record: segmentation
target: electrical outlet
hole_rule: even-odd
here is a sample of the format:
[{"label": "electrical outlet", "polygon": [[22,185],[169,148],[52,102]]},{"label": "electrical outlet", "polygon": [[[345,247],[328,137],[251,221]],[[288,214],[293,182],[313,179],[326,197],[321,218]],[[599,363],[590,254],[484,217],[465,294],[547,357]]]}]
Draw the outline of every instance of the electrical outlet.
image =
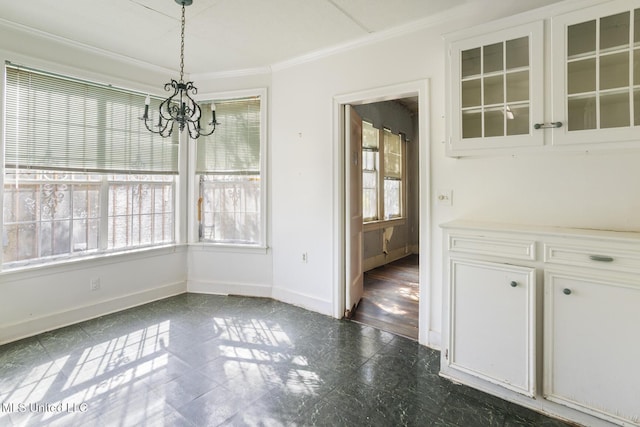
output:
[{"label": "electrical outlet", "polygon": [[303,252],[301,258],[302,263],[308,263],[308,254],[307,252]]},{"label": "electrical outlet", "polygon": [[92,291],[96,291],[100,289],[101,285],[100,278],[92,278],[90,281],[90,290]]}]

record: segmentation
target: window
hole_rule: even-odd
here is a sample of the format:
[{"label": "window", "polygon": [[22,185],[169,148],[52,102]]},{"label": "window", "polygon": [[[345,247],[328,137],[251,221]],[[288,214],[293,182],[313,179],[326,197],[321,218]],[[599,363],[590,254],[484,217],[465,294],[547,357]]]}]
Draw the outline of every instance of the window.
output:
[{"label": "window", "polygon": [[404,161],[403,138],[400,134],[394,134],[389,129],[378,130],[371,123],[363,121],[362,165],[363,171],[363,222],[369,222],[401,218],[403,214],[403,204],[404,194],[403,177]]},{"label": "window", "polygon": [[402,217],[402,185],[403,159],[401,139],[400,135],[394,134],[385,128],[384,133],[384,219],[390,219]]},{"label": "window", "polygon": [[256,95],[235,99],[216,100],[216,113],[219,124],[211,136],[198,138],[197,147],[197,174],[199,174],[199,240],[205,242],[239,245],[255,245],[260,246],[265,244],[264,197],[265,180],[263,163],[264,155],[264,91]]},{"label": "window", "polygon": [[5,149],[5,167],[3,195],[2,262],[5,267],[18,266],[33,262],[51,261],[60,258],[174,242],[174,190],[178,164],[177,137],[164,139],[147,131],[139,119],[144,109],[144,95],[7,64],[6,68]]}]

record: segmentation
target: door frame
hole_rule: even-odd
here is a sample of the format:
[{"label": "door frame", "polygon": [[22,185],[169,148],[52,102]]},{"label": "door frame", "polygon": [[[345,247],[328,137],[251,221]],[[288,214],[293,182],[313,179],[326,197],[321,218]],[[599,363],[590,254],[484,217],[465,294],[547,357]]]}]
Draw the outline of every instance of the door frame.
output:
[{"label": "door frame", "polygon": [[349,257],[346,253],[346,223],[347,219],[346,199],[350,185],[349,178],[345,171],[348,155],[345,140],[345,105],[358,105],[418,96],[419,162],[419,243],[421,255],[419,270],[419,344],[430,345],[429,334],[431,322],[431,241],[429,237],[431,233],[430,184],[430,135],[429,80],[426,79],[359,91],[335,96],[333,100],[333,192],[334,196],[333,223],[333,274],[334,278],[333,295],[333,316],[342,319],[346,306],[347,264]]}]

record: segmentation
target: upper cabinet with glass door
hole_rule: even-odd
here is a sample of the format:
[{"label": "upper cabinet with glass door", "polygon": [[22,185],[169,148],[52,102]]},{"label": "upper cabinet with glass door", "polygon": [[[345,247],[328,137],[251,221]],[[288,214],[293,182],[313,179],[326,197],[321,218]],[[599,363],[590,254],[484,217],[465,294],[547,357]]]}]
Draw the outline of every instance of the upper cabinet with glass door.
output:
[{"label": "upper cabinet with glass door", "polygon": [[448,154],[452,156],[478,154],[494,149],[543,145],[543,133],[535,130],[533,125],[543,120],[543,21],[534,23],[477,37],[451,42],[450,47],[450,68],[447,73],[450,93],[449,112],[449,129]]},{"label": "upper cabinet with glass door", "polygon": [[563,122],[564,126],[553,131],[553,145],[611,142],[640,141],[640,0],[624,0],[610,2],[555,17],[551,19],[553,64],[553,119]]}]

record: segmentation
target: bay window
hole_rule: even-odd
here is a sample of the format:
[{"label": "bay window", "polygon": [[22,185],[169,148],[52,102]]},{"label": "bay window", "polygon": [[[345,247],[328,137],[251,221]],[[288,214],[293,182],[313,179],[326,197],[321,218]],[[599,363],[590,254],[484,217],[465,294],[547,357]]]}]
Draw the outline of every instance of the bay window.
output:
[{"label": "bay window", "polygon": [[[2,238],[2,263],[5,268],[36,262],[52,261],[60,258],[171,243],[174,239],[174,203],[175,177],[178,172],[178,147],[177,134],[172,138],[164,139],[147,131],[140,120],[144,107],[144,95],[103,85],[69,78],[23,67],[7,64],[5,68],[5,115]],[[153,99],[156,108],[160,101]]]}]

